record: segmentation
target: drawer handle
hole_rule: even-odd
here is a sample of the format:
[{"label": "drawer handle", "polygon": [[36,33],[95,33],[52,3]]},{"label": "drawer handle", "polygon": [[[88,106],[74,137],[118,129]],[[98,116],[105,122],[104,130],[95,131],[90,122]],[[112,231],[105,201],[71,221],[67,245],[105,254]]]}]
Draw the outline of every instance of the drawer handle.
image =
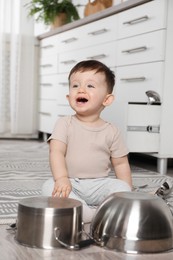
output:
[{"label": "drawer handle", "polygon": [[149,125],[147,126],[127,126],[127,130],[130,131],[144,132],[155,133],[159,133],[160,131],[160,126],[158,125],[153,126],[155,125]]},{"label": "drawer handle", "polygon": [[132,78],[123,78],[119,79],[122,81],[133,82],[144,81],[147,79],[144,77],[136,77]]},{"label": "drawer handle", "polygon": [[104,28],[102,29],[88,33],[88,35],[93,35],[94,36],[108,32],[108,30]]},{"label": "drawer handle", "polygon": [[39,112],[39,114],[46,116],[51,116],[51,113],[45,112]]},{"label": "drawer handle", "polygon": [[71,43],[78,40],[77,38],[73,37],[62,41],[64,43]]},{"label": "drawer handle", "polygon": [[90,56],[92,57],[87,57],[87,59],[102,59],[106,57],[106,55],[104,54],[99,54],[101,55]]},{"label": "drawer handle", "polygon": [[70,107],[69,104],[62,104],[58,103],[57,106],[64,107]]},{"label": "drawer handle", "polygon": [[130,54],[140,52],[148,50],[147,49],[147,47],[146,46],[143,46],[139,47],[131,49],[123,50],[122,53],[126,53]]},{"label": "drawer handle", "polygon": [[74,60],[69,60],[65,61],[62,61],[60,62],[66,65],[76,63],[76,61]]},{"label": "drawer handle", "polygon": [[39,66],[43,67],[41,68],[46,68],[54,66],[51,64],[44,64]]},{"label": "drawer handle", "polygon": [[67,82],[59,82],[59,85],[63,85],[61,86],[66,87],[70,84]]},{"label": "drawer handle", "polygon": [[67,115],[61,114],[56,115],[59,117],[65,117]]},{"label": "drawer handle", "polygon": [[50,83],[41,83],[40,85],[44,87],[52,87],[52,84]]},{"label": "drawer handle", "polygon": [[142,22],[146,21],[150,18],[146,15],[135,19],[124,22],[122,23],[125,25],[127,24],[131,25]]},{"label": "drawer handle", "polygon": [[40,48],[45,49],[49,49],[55,47],[52,45],[45,45],[47,46],[43,46]]}]

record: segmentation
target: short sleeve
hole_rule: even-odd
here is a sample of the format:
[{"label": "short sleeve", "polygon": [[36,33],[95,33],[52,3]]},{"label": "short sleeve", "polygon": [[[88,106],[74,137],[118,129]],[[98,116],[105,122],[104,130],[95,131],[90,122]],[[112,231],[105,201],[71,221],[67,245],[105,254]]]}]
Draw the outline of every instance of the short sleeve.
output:
[{"label": "short sleeve", "polygon": [[114,133],[111,148],[110,146],[111,153],[111,157],[116,158],[117,158],[127,155],[129,152],[126,145],[124,141],[121,133],[119,129],[114,127]]},{"label": "short sleeve", "polygon": [[70,117],[64,117],[60,118],[56,121],[53,131],[51,135],[48,139],[47,141],[49,142],[51,139],[58,140],[66,144],[67,144],[68,130],[69,123],[70,121]]}]

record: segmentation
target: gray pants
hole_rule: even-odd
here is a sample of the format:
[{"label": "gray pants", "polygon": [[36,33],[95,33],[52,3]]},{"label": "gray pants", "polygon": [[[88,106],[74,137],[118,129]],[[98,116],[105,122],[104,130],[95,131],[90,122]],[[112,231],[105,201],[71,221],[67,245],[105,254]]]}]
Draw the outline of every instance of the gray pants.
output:
[{"label": "gray pants", "polygon": [[[92,219],[96,209],[102,202],[106,197],[113,193],[118,192],[127,191],[131,191],[131,189],[129,185],[123,181],[120,180],[112,177],[105,177],[107,178],[87,179],[80,179],[76,178],[74,179],[70,179],[72,186],[72,190],[69,196],[71,198],[76,199],[82,202],[83,206],[83,219],[84,223],[91,222]],[[54,182],[53,178],[51,178],[44,183],[42,189],[42,195],[45,196],[52,196],[52,192],[54,187]]]}]

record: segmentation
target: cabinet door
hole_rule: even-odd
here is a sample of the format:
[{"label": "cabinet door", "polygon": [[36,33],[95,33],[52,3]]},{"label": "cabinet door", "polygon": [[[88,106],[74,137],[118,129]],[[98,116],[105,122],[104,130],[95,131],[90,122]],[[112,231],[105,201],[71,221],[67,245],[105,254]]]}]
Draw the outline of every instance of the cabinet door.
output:
[{"label": "cabinet door", "polygon": [[57,105],[62,105],[62,106],[66,105],[65,106],[69,105],[68,101],[66,97],[66,96],[69,92],[69,85],[68,78],[68,74],[59,74],[59,76],[57,88]]},{"label": "cabinet door", "polygon": [[162,103],[163,82],[164,70],[163,71],[164,66],[164,62],[154,62],[152,63],[126,66],[118,67],[116,71],[116,84],[115,88],[116,90],[116,100],[120,101],[133,102],[138,102],[136,103],[143,102],[148,102],[148,98],[146,94],[146,91],[150,90],[154,91],[158,93],[160,97]]},{"label": "cabinet door", "polygon": [[58,75],[54,74],[56,75],[42,75],[40,78],[40,91],[39,95],[40,99],[44,99],[55,100],[57,99],[57,90],[56,92],[58,81]]},{"label": "cabinet door", "polygon": [[47,133],[52,133],[53,128],[56,120],[56,113],[55,115],[56,107],[56,101],[48,100],[40,100],[39,103],[39,131]]},{"label": "cabinet door", "polygon": [[76,63],[83,60],[94,59],[98,60],[104,63],[108,66],[111,67],[115,67],[116,65],[116,43],[114,42],[110,43],[109,43],[98,46],[95,46],[83,49],[84,50],[77,50],[74,52],[69,52],[63,53],[59,55],[59,72],[62,73],[69,72]]},{"label": "cabinet door", "polygon": [[72,108],[68,105],[66,105],[56,104],[56,110],[55,114],[57,118],[58,118],[74,114],[75,113],[73,109],[72,111]]},{"label": "cabinet door", "polygon": [[139,64],[149,62],[159,61],[163,61],[165,57],[165,30],[160,30],[162,31],[157,31],[155,32],[142,35],[140,35],[126,39],[120,40],[117,43],[118,47],[117,48],[117,62],[118,66],[134,64]]},{"label": "cabinet door", "polygon": [[40,59],[40,69],[39,71],[40,75],[44,75],[55,74],[58,72],[58,58],[56,54],[52,55],[54,56],[50,56]]},{"label": "cabinet door", "polygon": [[82,49],[86,47],[95,46],[104,43],[116,40],[117,36],[117,28],[116,23],[117,25],[117,19],[116,15],[112,15],[114,16],[107,17],[101,20],[96,21],[67,31],[57,35],[58,39],[57,51],[60,52],[70,51],[75,50]]},{"label": "cabinet door", "polygon": [[40,43],[40,58],[42,59],[46,59],[47,57],[55,55],[55,54],[57,51],[58,38],[57,35],[55,35],[50,37],[49,37],[41,40]]},{"label": "cabinet door", "polygon": [[159,144],[160,122],[160,118],[161,106],[159,105],[135,105],[130,104],[128,105],[127,124],[127,144],[130,152],[158,152],[159,150]]},{"label": "cabinet door", "polygon": [[120,39],[145,33],[155,31],[161,29],[166,28],[166,17],[167,1],[157,0],[150,2],[120,13],[118,15],[118,38]]}]

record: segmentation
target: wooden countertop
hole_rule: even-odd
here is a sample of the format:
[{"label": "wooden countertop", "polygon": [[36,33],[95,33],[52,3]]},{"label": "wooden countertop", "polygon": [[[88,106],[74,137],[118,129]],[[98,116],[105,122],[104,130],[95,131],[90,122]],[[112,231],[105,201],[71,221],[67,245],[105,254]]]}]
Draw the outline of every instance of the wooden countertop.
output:
[{"label": "wooden countertop", "polygon": [[58,28],[45,33],[40,35],[37,37],[38,39],[39,40],[55,35],[72,29],[89,23],[93,22],[98,20],[109,16],[126,10],[142,4],[152,1],[153,0],[129,0],[117,5],[113,5],[112,7],[106,9],[95,14],[93,14],[78,20],[67,24],[62,26]]}]

